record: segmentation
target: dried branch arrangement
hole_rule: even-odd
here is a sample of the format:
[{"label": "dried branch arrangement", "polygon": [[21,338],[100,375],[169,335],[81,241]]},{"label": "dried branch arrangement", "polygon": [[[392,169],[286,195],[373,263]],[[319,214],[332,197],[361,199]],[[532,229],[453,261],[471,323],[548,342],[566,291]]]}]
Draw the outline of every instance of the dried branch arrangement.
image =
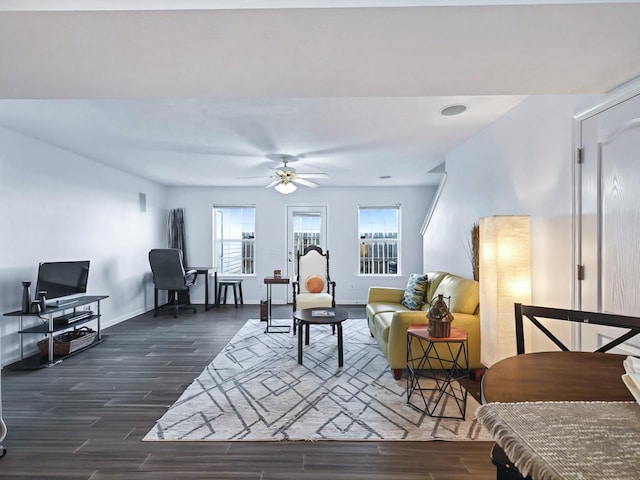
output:
[{"label": "dried branch arrangement", "polygon": [[469,243],[469,255],[472,267],[472,271],[474,280],[479,281],[479,225],[477,222],[472,225],[471,232],[471,237]]}]

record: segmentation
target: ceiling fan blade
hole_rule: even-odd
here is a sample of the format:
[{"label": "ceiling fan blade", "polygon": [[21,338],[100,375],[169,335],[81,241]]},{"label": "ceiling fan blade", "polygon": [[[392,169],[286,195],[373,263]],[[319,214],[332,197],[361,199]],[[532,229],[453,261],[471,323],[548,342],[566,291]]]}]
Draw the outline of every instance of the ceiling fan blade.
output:
[{"label": "ceiling fan blade", "polygon": [[271,188],[280,183],[282,182],[280,181],[282,180],[279,179],[275,180],[266,186],[265,185],[265,189]]},{"label": "ceiling fan blade", "polygon": [[302,179],[297,176],[293,178],[290,180],[294,183],[313,188],[315,188],[319,186],[315,183],[311,182],[307,180]]},{"label": "ceiling fan blade", "polygon": [[325,173],[301,173],[296,175],[299,178],[329,178],[329,175]]}]

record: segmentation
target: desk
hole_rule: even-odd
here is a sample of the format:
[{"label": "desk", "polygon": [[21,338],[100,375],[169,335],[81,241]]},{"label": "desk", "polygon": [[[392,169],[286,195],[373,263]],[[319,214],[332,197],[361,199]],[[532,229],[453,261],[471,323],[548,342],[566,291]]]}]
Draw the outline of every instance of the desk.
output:
[{"label": "desk", "polygon": [[265,277],[264,282],[267,286],[267,326],[264,333],[288,333],[290,330],[290,326],[286,325],[273,325],[272,322],[272,290],[271,292],[272,285],[277,284],[288,285],[290,282],[289,278],[277,277]]},{"label": "desk", "polygon": [[[633,397],[621,379],[621,375],[625,373],[623,365],[624,355],[590,352],[555,351],[523,354],[502,360],[488,369],[483,378],[481,387],[482,403],[495,402],[547,402],[570,401],[587,402],[600,401],[607,402],[634,401]],[[491,453],[493,463],[498,466],[499,471],[509,471],[514,479],[519,475],[502,448],[496,444]]]},{"label": "desk", "polygon": [[204,275],[205,279],[205,312],[209,310],[211,307],[209,304],[209,276],[213,270],[214,284],[214,305],[218,305],[217,290],[217,270],[213,267],[186,267],[185,270],[195,270],[198,275]]}]

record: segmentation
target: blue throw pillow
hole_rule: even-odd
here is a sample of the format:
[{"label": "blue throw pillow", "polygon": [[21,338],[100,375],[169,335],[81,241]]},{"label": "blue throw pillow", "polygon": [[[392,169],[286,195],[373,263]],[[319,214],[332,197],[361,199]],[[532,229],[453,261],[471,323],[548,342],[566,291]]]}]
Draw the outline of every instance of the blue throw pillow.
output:
[{"label": "blue throw pillow", "polygon": [[401,302],[404,306],[412,310],[420,310],[424,302],[425,295],[427,290],[428,280],[427,275],[419,274],[410,274],[408,282]]}]

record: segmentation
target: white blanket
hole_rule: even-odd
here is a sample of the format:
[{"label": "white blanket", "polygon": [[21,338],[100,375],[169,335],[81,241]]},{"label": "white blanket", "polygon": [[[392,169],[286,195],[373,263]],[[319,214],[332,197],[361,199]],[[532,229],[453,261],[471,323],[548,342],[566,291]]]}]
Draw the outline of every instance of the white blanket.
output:
[{"label": "white blanket", "polygon": [[622,375],[622,379],[625,384],[636,400],[640,405],[640,358],[629,356],[622,362],[627,374]]},{"label": "white blanket", "polygon": [[640,358],[635,357],[631,356],[627,356],[623,363],[625,370],[627,374],[640,374]]}]

